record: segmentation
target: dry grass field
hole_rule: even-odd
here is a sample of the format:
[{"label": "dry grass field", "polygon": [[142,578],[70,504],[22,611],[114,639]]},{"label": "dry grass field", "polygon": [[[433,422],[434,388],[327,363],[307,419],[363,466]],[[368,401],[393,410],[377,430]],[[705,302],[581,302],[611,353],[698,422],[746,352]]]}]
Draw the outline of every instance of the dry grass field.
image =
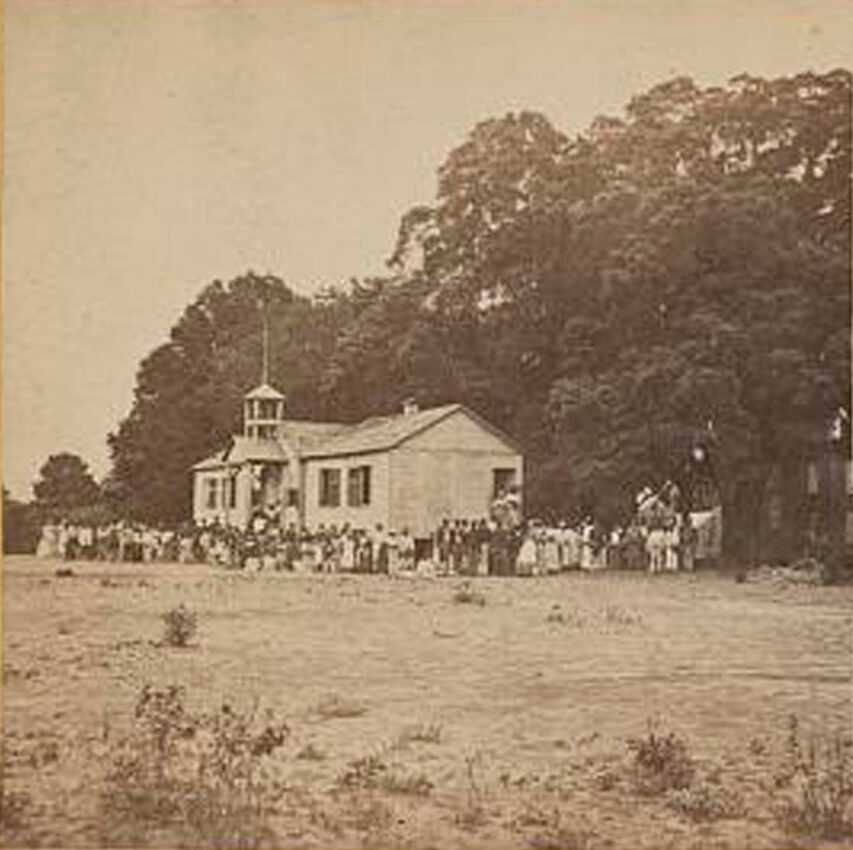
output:
[{"label": "dry grass field", "polygon": [[[532,579],[478,579],[460,596],[463,580],[227,573],[201,566],[73,564],[73,577],[56,577],[56,563],[20,557],[5,562],[3,683],[4,747],[3,846],[250,846],[340,848],[741,848],[853,846],[853,840],[794,814],[853,783],[853,754],[842,739],[853,717],[853,589],[744,583],[719,575],[569,575]],[[134,791],[151,789],[150,776],[129,770],[119,753],[151,753],[135,709],[145,685],[159,692],[181,685],[179,717],[228,714],[288,725],[283,744],[252,750],[265,773],[234,759],[230,774],[202,773],[187,742],[203,736],[177,734],[169,758],[185,760],[192,788],[249,799],[265,831],[228,840],[217,833],[222,805],[210,805],[195,832],[165,804],[143,819],[126,806]],[[162,615],[182,603],[196,615],[198,628],[188,647],[164,645]],[[811,769],[791,754],[790,716],[799,718],[801,741],[819,743]],[[821,746],[835,740],[834,757]],[[645,739],[631,750],[626,739]]]}]

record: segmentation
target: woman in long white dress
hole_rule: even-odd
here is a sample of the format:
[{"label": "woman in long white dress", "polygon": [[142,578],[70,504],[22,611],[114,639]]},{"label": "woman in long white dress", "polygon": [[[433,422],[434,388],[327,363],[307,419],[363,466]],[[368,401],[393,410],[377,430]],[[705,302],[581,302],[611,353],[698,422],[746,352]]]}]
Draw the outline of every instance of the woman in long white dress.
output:
[{"label": "woman in long white dress", "polygon": [[42,529],[40,538],[36,552],[37,557],[42,558],[54,558],[58,555],[57,536],[57,527],[51,524],[46,524]]},{"label": "woman in long white dress", "polygon": [[536,567],[537,561],[537,548],[536,541],[532,533],[528,532],[525,536],[520,548],[516,561],[516,574],[522,576],[528,576],[532,575]]},{"label": "woman in long white dress", "polygon": [[581,534],[581,539],[580,568],[586,570],[590,570],[595,568],[594,557],[595,553],[594,542],[594,534],[595,530],[594,525],[590,519],[587,519],[582,527]]},{"label": "woman in long white dress", "polygon": [[555,574],[559,572],[561,568],[560,549],[558,541],[559,529],[549,528],[546,533],[544,545],[544,560],[545,572],[549,574]]}]

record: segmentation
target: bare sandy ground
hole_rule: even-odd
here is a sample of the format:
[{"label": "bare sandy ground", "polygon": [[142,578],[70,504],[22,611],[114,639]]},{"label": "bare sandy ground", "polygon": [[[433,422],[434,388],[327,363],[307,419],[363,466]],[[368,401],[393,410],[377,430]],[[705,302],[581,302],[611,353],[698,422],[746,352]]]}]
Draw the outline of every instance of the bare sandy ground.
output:
[{"label": "bare sandy ground", "polygon": [[[228,573],[201,566],[74,564],[74,578],[55,578],[56,563],[21,557],[6,559],[4,575],[4,737],[6,790],[30,795],[23,828],[10,839],[41,846],[116,846],[97,821],[97,801],[106,758],[102,741],[130,729],[132,709],[143,685],[183,684],[191,707],[248,706],[255,698],[287,720],[293,735],[278,757],[281,772],[295,791],[275,821],[279,847],[554,847],[553,813],[595,847],[790,847],[793,843],[774,819],[773,771],[781,756],[788,716],[797,714],[806,730],[824,732],[851,725],[853,710],[853,589],[743,585],[721,576],[570,575],[533,579],[476,579],[470,585],[487,600],[483,607],[452,601],[460,580]],[[745,803],[741,816],[699,824],[673,811],[663,799],[641,797],[624,778],[629,759],[624,740],[644,733],[650,717],[685,737],[703,770]],[[352,760],[376,752],[405,771],[427,775],[434,788],[425,796],[382,793],[340,794],[335,782]],[[156,645],[162,634],[161,614],[181,602],[198,614],[199,629],[192,647],[180,651]],[[316,709],[331,694],[363,705],[361,716],[326,718]],[[439,741],[404,742],[404,732],[419,724],[440,728]],[[309,744],[324,757],[318,761],[295,758]]]}]

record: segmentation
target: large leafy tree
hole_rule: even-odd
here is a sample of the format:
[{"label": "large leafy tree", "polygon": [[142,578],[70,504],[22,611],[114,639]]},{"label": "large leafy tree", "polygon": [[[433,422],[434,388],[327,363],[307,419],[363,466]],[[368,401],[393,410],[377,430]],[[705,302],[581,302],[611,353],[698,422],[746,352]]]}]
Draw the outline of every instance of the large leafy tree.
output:
[{"label": "large leafy tree", "polygon": [[850,400],[850,73],[843,70],[768,80],[742,75],[723,86],[704,88],[685,78],[670,80],[634,97],[621,116],[597,118],[585,133],[570,139],[534,112],[481,121],[439,168],[435,203],[410,210],[402,218],[387,276],[324,291],[313,303],[295,296],[277,279],[252,276],[207,288],[173,329],[170,340],[141,364],[133,409],[111,440],[114,458],[111,494],[124,492],[137,514],[164,517],[186,516],[189,509],[188,465],[218,446],[238,424],[239,397],[256,379],[260,340],[256,303],[260,296],[270,305],[275,379],[300,415],[355,419],[394,409],[407,394],[426,404],[462,400],[522,440],[528,449],[528,508],[539,513],[591,507],[611,519],[625,512],[637,487],[676,476],[688,447],[698,436],[711,444],[732,523],[750,523],[774,468],[794,465],[814,451],[831,409]]},{"label": "large leafy tree", "polygon": [[[838,71],[766,81],[744,75],[721,87],[701,88],[685,77],[671,80],[633,98],[622,117],[597,119],[585,134],[569,140],[532,112],[482,122],[440,168],[436,202],[404,215],[391,263],[398,280],[389,283],[361,320],[344,328],[348,357],[331,378],[331,385],[347,385],[370,362],[386,377],[383,396],[418,386],[428,399],[447,389],[523,439],[530,453],[529,508],[565,511],[585,502],[611,518],[625,512],[635,488],[675,474],[693,438],[712,439],[727,500],[746,478],[757,495],[774,466],[811,453],[830,409],[849,400],[850,73]],[[430,344],[430,356],[413,360],[406,355]]]},{"label": "large leafy tree", "polygon": [[100,490],[85,462],[77,454],[62,452],[50,456],[40,469],[38,477],[33,486],[35,505],[39,511],[47,515],[66,515],[76,509],[92,506],[99,498]]},{"label": "large leafy tree", "polygon": [[287,395],[290,415],[320,418],[327,412],[316,386],[321,364],[327,360],[333,335],[323,329],[332,307],[324,308],[294,294],[279,278],[249,273],[226,284],[216,281],[208,286],[186,310],[171,331],[169,340],[153,351],[139,366],[132,409],[109,439],[114,469],[109,479],[111,501],[120,503],[128,514],[149,521],[175,521],[189,517],[191,510],[191,465],[224,446],[229,436],[240,429],[241,397],[260,381],[262,357],[262,310],[268,316],[270,340],[270,381]]}]

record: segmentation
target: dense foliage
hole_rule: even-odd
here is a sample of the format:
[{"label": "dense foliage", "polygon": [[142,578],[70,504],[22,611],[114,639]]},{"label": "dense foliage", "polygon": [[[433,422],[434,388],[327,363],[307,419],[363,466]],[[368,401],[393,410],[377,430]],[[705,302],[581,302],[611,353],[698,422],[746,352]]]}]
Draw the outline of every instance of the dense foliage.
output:
[{"label": "dense foliage", "polygon": [[850,73],[836,71],[767,81],[742,75],[723,87],[701,88],[688,79],[676,78],[632,99],[621,118],[598,118],[584,134],[570,140],[539,114],[527,112],[483,121],[439,168],[436,201],[403,215],[387,277],[325,292],[313,301],[294,295],[279,279],[252,275],[207,288],[139,369],[133,409],[110,438],[116,483],[132,513],[148,519],[187,517],[190,505],[188,466],[219,447],[238,424],[240,396],[257,381],[260,358],[259,298],[268,306],[272,344],[271,381],[287,393],[291,416],[349,420],[397,408],[401,398],[414,394],[423,405],[461,400],[524,442],[528,452],[528,507],[536,512],[594,509],[606,519],[624,512],[639,486],[664,480],[697,433],[712,443],[724,497],[758,506],[770,469],[812,453],[833,410],[850,402]]},{"label": "dense foliage", "polygon": [[59,516],[64,515],[77,508],[89,507],[98,501],[100,494],[98,485],[91,474],[86,463],[77,455],[69,452],[61,452],[50,456],[41,468],[38,477],[33,486],[36,506],[45,514]]}]

